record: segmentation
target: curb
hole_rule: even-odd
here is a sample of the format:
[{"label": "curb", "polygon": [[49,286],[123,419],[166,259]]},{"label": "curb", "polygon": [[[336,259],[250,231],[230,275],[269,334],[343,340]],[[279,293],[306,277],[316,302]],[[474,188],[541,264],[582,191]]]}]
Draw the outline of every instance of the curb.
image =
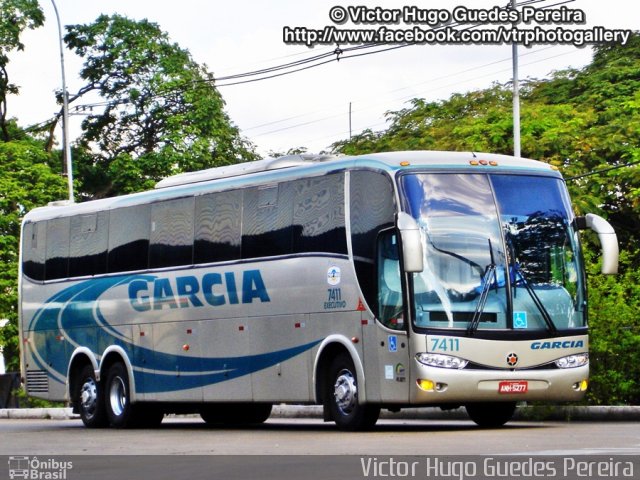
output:
[{"label": "curb", "polygon": [[[640,406],[522,406],[517,409],[513,419],[517,421],[572,421],[621,422],[640,421]],[[395,412],[384,410],[381,413],[380,419],[427,420],[468,420],[469,418],[464,408],[443,411],[438,408],[411,408]],[[14,409],[0,409],[0,419],[48,419],[59,420],[80,419],[79,415],[72,413],[72,408],[16,408]],[[311,418],[315,419],[322,418],[322,406],[314,405],[275,405],[272,412],[271,418]]]}]

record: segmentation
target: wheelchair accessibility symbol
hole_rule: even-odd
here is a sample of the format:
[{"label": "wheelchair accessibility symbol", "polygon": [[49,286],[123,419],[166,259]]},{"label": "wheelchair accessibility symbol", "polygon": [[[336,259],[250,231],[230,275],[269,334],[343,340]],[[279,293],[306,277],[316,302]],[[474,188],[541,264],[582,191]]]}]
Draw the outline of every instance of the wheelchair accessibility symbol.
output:
[{"label": "wheelchair accessibility symbol", "polygon": [[388,336],[388,346],[389,352],[397,352],[397,336],[393,335],[389,335],[391,336]]},{"label": "wheelchair accessibility symbol", "polygon": [[528,326],[527,317],[527,313],[526,311],[523,311],[519,312],[514,312],[513,315],[513,327],[519,329],[526,329]]}]

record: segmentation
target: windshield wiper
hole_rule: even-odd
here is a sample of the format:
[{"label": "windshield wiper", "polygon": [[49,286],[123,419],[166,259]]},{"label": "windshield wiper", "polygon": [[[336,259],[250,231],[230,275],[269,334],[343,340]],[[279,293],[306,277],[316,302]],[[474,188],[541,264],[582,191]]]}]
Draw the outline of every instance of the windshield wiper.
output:
[{"label": "windshield wiper", "polygon": [[533,288],[528,281],[519,265],[515,262],[513,266],[514,272],[514,290],[518,280],[517,276],[519,276],[528,293],[529,293],[534,303],[540,312],[549,332],[556,333],[557,329],[550,315]]},{"label": "windshield wiper", "polygon": [[491,241],[489,238],[488,240],[491,263],[486,267],[484,275],[482,279],[483,284],[480,296],[470,324],[467,331],[470,336],[477,330],[485,307],[491,285],[491,277],[493,276],[497,292],[498,282],[496,271],[496,266]]}]

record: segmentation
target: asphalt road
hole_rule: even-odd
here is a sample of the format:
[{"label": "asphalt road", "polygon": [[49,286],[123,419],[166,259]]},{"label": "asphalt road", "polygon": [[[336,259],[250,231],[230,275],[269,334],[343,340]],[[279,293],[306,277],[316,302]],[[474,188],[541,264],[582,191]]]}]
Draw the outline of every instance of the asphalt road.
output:
[{"label": "asphalt road", "polygon": [[[167,478],[264,479],[312,478],[339,479],[377,477],[388,473],[389,463],[383,463],[380,471],[374,472],[374,463],[365,464],[363,458],[384,460],[392,457],[413,456],[423,463],[426,456],[473,455],[481,456],[516,455],[526,459],[548,457],[560,458],[573,457],[615,459],[622,455],[629,455],[638,463],[640,458],[640,428],[633,422],[511,422],[501,429],[479,429],[472,422],[464,420],[381,420],[373,431],[362,433],[339,432],[333,424],[316,419],[293,419],[275,418],[260,426],[248,428],[211,428],[195,417],[174,417],[165,419],[160,428],[152,430],[85,429],[79,420],[30,420],[0,419],[0,453],[8,460],[18,456],[38,459],[48,469],[52,461],[73,463],[73,469],[64,472],[62,479],[140,478],[161,479]],[[454,478],[461,480],[485,477],[453,475],[441,476],[425,474],[424,465],[416,464],[419,469],[413,476],[408,462],[406,474],[395,476],[414,478]],[[9,470],[0,463],[0,479],[8,477]],[[640,475],[640,462],[634,472],[635,479]],[[585,478],[578,475],[556,478]],[[620,474],[609,478],[625,478]],[[367,464],[371,467],[365,475]]]}]

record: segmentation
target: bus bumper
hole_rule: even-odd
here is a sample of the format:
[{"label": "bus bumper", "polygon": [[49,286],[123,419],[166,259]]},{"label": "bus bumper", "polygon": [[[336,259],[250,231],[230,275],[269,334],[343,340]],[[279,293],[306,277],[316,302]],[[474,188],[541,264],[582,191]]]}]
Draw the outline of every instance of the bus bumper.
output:
[{"label": "bus bumper", "polygon": [[463,404],[472,402],[503,401],[577,401],[584,397],[588,382],[589,368],[588,364],[580,367],[564,369],[555,369],[533,370],[529,369],[515,370],[457,370],[425,366],[416,362],[410,396],[410,404],[445,404],[452,403]]}]

